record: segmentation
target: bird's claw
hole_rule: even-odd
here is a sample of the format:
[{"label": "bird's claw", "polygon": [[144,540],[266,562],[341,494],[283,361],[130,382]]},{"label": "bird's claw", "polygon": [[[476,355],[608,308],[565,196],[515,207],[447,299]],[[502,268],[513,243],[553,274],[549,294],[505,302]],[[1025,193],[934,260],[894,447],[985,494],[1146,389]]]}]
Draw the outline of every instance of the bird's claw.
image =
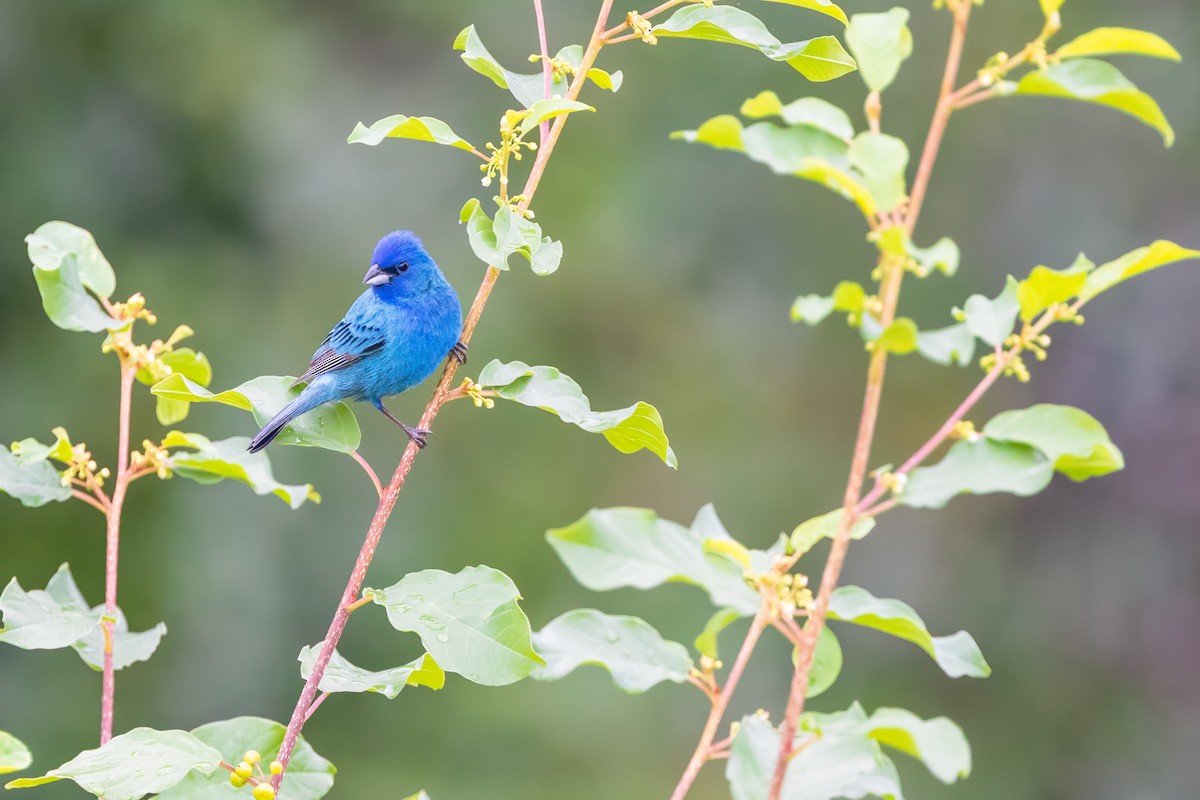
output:
[{"label": "bird's claw", "polygon": [[467,357],[468,345],[460,340],[450,349],[449,356],[455,359],[460,365],[464,365],[467,361]]},{"label": "bird's claw", "polygon": [[433,432],[427,429],[414,428],[406,425],[401,425],[412,442],[413,442],[422,450],[428,443],[427,437]]}]

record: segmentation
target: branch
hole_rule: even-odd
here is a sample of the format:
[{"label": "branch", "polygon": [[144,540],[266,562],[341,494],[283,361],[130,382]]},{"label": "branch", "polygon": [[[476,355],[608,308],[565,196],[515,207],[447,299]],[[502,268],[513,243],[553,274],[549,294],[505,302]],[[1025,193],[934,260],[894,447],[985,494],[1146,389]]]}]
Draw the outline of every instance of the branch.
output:
[{"label": "branch", "polygon": [[[857,506],[866,472],[880,404],[888,353],[881,348],[873,352],[868,371],[867,387],[838,529],[823,572],[820,588],[803,635],[781,732],[781,743],[767,800],[779,800],[788,763],[791,756],[799,717],[802,712],[817,639],[823,627],[831,596],[837,585],[850,541],[850,530],[857,517]],[[949,116],[953,110],[951,97],[957,77],[972,3],[966,0],[953,6],[954,24],[939,96],[916,175],[905,221],[906,230],[911,234],[917,222]],[[904,271],[902,264],[889,264],[885,257],[884,264],[882,325],[886,328],[894,318]]]},{"label": "branch", "polygon": [[[356,600],[381,537],[420,448],[410,440],[390,481],[383,491],[363,544],[315,663],[292,714],[278,757],[285,770],[272,777],[271,784],[278,791],[302,728],[310,715],[321,679],[344,630],[350,614],[349,608]],[[568,89],[568,99],[577,99],[587,75],[604,43],[601,38],[614,0],[603,0],[594,30],[577,71]],[[538,154],[526,183],[519,209],[527,209],[536,191],[555,145],[570,115],[561,115],[555,119],[547,139],[538,150]],[[500,273],[496,267],[489,266],[465,320],[461,340],[465,345],[469,343]],[[459,363],[451,357],[417,427],[430,429],[450,390]]]},{"label": "branch", "polygon": [[115,680],[112,647],[113,620],[116,616],[118,559],[121,513],[130,477],[129,460],[130,419],[132,386],[137,371],[135,367],[129,366],[122,356],[118,432],[118,450],[117,473],[112,496],[106,510],[105,617],[101,624],[105,643],[102,673],[101,746],[112,738],[115,695]]},{"label": "branch", "polygon": [[[539,43],[544,80],[544,88],[543,95],[544,99],[550,99],[552,94],[552,74],[553,70],[548,51],[546,28],[542,0],[533,0],[538,33]],[[548,137],[550,125],[548,121],[543,121],[539,127],[540,143],[544,144]]]},{"label": "branch", "polygon": [[74,488],[71,493],[73,497],[91,505],[102,513],[107,515],[107,510],[103,504],[96,498],[91,495]]},{"label": "branch", "polygon": [[767,624],[767,603],[765,599],[753,621],[724,685],[720,688],[712,705],[699,742],[685,770],[671,796],[671,800],[682,800],[687,794],[703,766],[711,756],[713,748],[712,744],[730,700],[762,632]]},{"label": "branch", "polygon": [[369,463],[358,451],[353,451],[350,455],[364,470],[368,475],[374,486],[378,496],[382,497],[383,491],[382,485],[377,475]]}]

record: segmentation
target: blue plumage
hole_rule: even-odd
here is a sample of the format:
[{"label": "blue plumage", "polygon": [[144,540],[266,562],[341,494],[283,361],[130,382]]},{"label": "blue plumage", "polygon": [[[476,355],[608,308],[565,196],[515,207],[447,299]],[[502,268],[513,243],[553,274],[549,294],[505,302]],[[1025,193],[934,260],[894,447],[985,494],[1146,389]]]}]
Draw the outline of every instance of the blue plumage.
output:
[{"label": "blue plumage", "polygon": [[314,354],[309,367],[296,383],[307,383],[306,389],[267,423],[249,445],[250,453],[264,449],[292,419],[325,403],[338,400],[367,400],[400,426],[422,448],[428,432],[408,427],[391,415],[381,401],[386,397],[398,394],[425,380],[448,354],[465,361],[465,347],[459,340],[462,328],[462,311],[458,296],[414,233],[398,230],[382,238],[375,249],[370,267],[363,281],[370,287],[359,297]]}]

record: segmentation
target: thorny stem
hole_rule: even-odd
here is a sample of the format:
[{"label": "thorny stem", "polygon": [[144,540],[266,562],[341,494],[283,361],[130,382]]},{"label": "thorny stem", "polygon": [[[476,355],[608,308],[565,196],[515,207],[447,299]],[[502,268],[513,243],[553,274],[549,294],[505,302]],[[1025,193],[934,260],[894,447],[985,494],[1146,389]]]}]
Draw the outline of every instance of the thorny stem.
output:
[{"label": "thorny stem", "polygon": [[362,467],[372,482],[378,495],[382,496],[383,490],[382,485],[375,471],[362,455],[356,450],[349,455]]},{"label": "thorny stem", "polygon": [[118,556],[121,513],[129,481],[129,438],[132,386],[137,370],[121,356],[121,373],[118,436],[118,451],[117,474],[111,499],[106,508],[105,612],[105,617],[101,624],[105,642],[102,672],[101,745],[106,744],[112,737],[115,696],[115,683],[112,646],[113,621],[116,617]]},{"label": "thorny stem", "polygon": [[[837,585],[844,562],[866,472],[880,404],[888,353],[881,347],[872,352],[862,413],[837,533],[825,566],[819,590],[805,627],[781,730],[780,747],[767,800],[779,799],[793,747],[799,717],[802,712],[817,639],[824,625],[831,596]],[[922,207],[938,152],[953,106],[951,98],[956,81],[972,5],[971,0],[960,0],[953,8],[954,23],[938,100],[917,171],[904,225],[911,236]],[[882,292],[883,308],[880,321],[885,329],[894,318],[904,271],[901,264],[888,264],[885,260]]]},{"label": "thorny stem", "polygon": [[[420,448],[410,440],[388,485],[384,488],[361,550],[325,637],[324,643],[292,714],[278,757],[285,771],[272,777],[271,784],[278,791],[302,728],[307,720],[327,665],[345,628],[350,612],[346,609],[355,602],[385,527]],[[573,77],[567,95],[570,100],[578,97],[587,74],[603,45],[602,37],[614,0],[602,0],[596,24],[579,69]],[[570,115],[562,115],[555,119],[546,141],[541,146],[522,193],[521,210],[527,209],[536,191],[555,145]],[[500,273],[496,266],[489,266],[465,320],[461,340],[465,345],[469,343]],[[417,426],[429,430],[451,388],[458,365],[457,360],[450,358]]]}]

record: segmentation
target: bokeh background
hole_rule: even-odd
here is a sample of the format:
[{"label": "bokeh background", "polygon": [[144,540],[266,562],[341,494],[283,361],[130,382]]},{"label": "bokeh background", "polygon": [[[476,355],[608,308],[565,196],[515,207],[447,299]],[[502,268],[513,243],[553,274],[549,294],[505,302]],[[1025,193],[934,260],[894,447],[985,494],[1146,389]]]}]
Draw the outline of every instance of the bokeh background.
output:
[{"label": "bokeh background", "polygon": [[[508,97],[462,65],[449,46],[459,29],[474,22],[495,55],[517,68],[536,47],[531,4],[522,0],[296,2],[0,1],[0,441],[48,435],[60,423],[109,460],[115,447],[116,369],[95,336],[58,331],[42,315],[21,238],[49,218],[89,227],[119,272],[119,294],[144,291],[164,330],[188,322],[224,389],[260,374],[295,373],[353,298],[376,237],[399,226],[418,230],[468,303],[482,274],[456,218],[466,197],[483,196],[475,160],[447,148],[390,141],[375,149],[344,144],[352,125],[394,113],[437,115],[476,143],[490,138]],[[834,321],[814,331],[789,324],[790,299],[869,274],[872,255],[854,207],[811,185],[777,177],[739,157],[668,141],[668,133],[731,110],[762,88],[860,106],[864,90],[855,76],[818,86],[747,49],[670,40],[612,48],[601,65],[627,73],[620,94],[590,93],[599,113],[572,119],[535,204],[540,222],[567,247],[562,270],[546,280],[519,269],[502,278],[471,349],[470,375],[493,357],[556,365],[580,381],[600,409],[647,399],[660,408],[682,467],[673,473],[647,453],[623,457],[596,438],[525,407],[449,406],[407,486],[367,582],[381,586],[414,569],[488,563],[514,577],[535,627],[573,606],[642,615],[670,637],[688,643],[710,613],[702,592],[686,586],[595,595],[575,585],[542,536],[594,507],[638,504],[685,523],[711,500],[731,531],[756,546],[840,501],[866,364],[858,336]],[[897,511],[851,552],[845,579],[914,604],[935,632],[972,631],[995,669],[990,681],[947,680],[918,649],[870,632],[842,631],[848,664],[839,683],[812,707],[901,705],[961,722],[975,749],[971,780],[947,789],[902,760],[909,797],[1135,799],[1200,797],[1200,516],[1195,467],[1200,421],[1196,312],[1200,280],[1194,266],[1172,268],[1123,286],[1089,308],[1086,328],[1062,330],[1031,385],[1002,384],[975,418],[1040,401],[1073,403],[1099,416],[1128,457],[1126,472],[1077,486],[1060,478],[1037,499],[960,498],[942,513]],[[165,619],[171,631],[153,660],[119,674],[117,726],[187,727],[244,713],[286,720],[299,689],[295,653],[323,635],[375,503],[357,466],[326,452],[273,448],[279,478],[317,484],[325,502],[294,512],[239,485],[140,482],[131,490],[122,544],[120,600],[136,630]],[[1068,3],[1066,36],[1101,25],[1133,25],[1166,34],[1185,56],[1185,66],[1122,58],[1121,69],[1160,99],[1180,138],[1173,150],[1129,117],[1079,104],[1020,98],[978,106],[953,119],[917,240],[952,234],[965,252],[959,275],[906,284],[902,310],[929,326],[947,324],[949,307],[1039,263],[1064,267],[1082,249],[1099,262],[1160,237],[1200,244],[1200,12],[1190,1]],[[639,698],[622,695],[598,669],[559,682],[484,689],[452,676],[444,691],[332,698],[305,732],[340,769],[332,798],[400,797],[424,787],[436,798],[664,798],[694,745],[707,705],[691,687],[662,686]],[[46,770],[96,741],[99,680],[70,651],[30,652],[0,648],[0,726],[25,738]],[[89,598],[102,598],[103,528],[96,514],[76,503],[32,510],[0,501],[0,578],[38,587],[67,559]],[[874,464],[903,459],[946,416],[978,375],[906,358],[891,366]],[[949,19],[922,0],[911,5],[916,52],[885,99],[885,127],[919,147],[944,55]],[[1022,45],[1042,24],[1035,0],[990,3],[976,13],[965,65]],[[413,644],[372,611],[356,614],[343,649],[354,661],[381,669],[413,654]],[[781,710],[790,671],[786,648],[774,638],[762,646],[733,710]],[[552,50],[587,37],[596,3],[547,0]],[[819,14],[749,2],[785,41],[837,31]],[[363,412],[364,454],[386,475],[403,441],[381,415]],[[254,432],[250,418],[230,408],[196,407],[186,426],[213,437]],[[137,395],[135,440],[162,435],[145,391]],[[720,765],[706,769],[694,797],[727,797]],[[416,419],[432,384],[393,403],[402,418]],[[72,784],[37,788],[39,799],[81,796]],[[849,11],[879,9],[880,3],[846,1]]]}]

